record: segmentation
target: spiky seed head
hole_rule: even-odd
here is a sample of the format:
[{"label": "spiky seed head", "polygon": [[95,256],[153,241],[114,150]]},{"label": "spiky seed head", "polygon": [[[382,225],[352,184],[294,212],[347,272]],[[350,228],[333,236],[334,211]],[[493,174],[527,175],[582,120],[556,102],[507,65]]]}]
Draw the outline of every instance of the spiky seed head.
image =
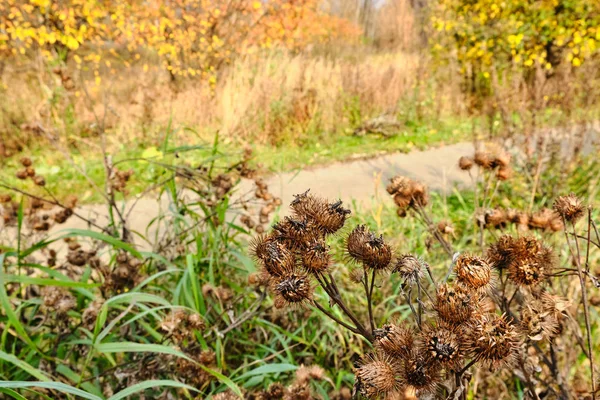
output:
[{"label": "spiky seed head", "polygon": [[557,212],[547,208],[543,208],[543,209],[537,212],[532,214],[529,218],[529,227],[533,229],[548,230],[558,231],[563,229],[560,215]]},{"label": "spiky seed head", "polygon": [[579,198],[575,194],[571,193],[571,194],[563,196],[558,197],[555,201],[553,205],[554,210],[564,219],[569,222],[574,223],[582,217],[584,213],[584,206]]},{"label": "spiky seed head", "polygon": [[276,242],[269,237],[260,236],[255,238],[252,247],[252,252],[257,259],[261,261],[266,271],[273,277],[279,277],[283,275],[287,272],[293,270],[295,263],[295,259],[294,255],[284,244]]},{"label": "spiky seed head", "polygon": [[420,340],[425,350],[425,357],[433,362],[440,363],[442,366],[454,369],[458,368],[463,362],[465,350],[464,336],[465,334],[464,329],[440,322],[436,325],[426,325],[420,335]]},{"label": "spiky seed head", "polygon": [[505,315],[499,316],[495,314],[482,314],[472,323],[469,347],[473,357],[484,365],[494,369],[499,369],[510,365],[514,362],[519,345],[519,335],[515,326],[507,319]]},{"label": "spiky seed head", "polygon": [[273,225],[272,237],[281,243],[285,244],[290,249],[297,249],[311,239],[318,235],[311,222],[311,220],[288,216],[284,218],[284,220]]},{"label": "spiky seed head", "polygon": [[413,192],[412,194],[413,202],[417,206],[425,207],[429,201],[429,196],[427,191],[427,187],[422,183],[414,182],[413,185]]},{"label": "spiky seed head", "polygon": [[465,156],[461,156],[459,160],[458,165],[460,169],[466,171],[470,170],[473,166],[474,165],[474,161],[472,157]]},{"label": "spiky seed head", "polygon": [[440,372],[441,369],[439,363],[433,363],[422,353],[413,350],[409,356],[403,359],[400,380],[404,388],[413,388],[417,395],[420,396],[434,392],[441,381]]},{"label": "spiky seed head", "polygon": [[331,257],[329,253],[329,247],[322,241],[313,241],[307,245],[301,256],[303,269],[310,273],[316,273],[326,271],[331,263]]},{"label": "spiky seed head", "polygon": [[572,302],[564,298],[550,293],[545,291],[541,294],[540,299],[543,305],[544,310],[548,311],[554,314],[559,321],[564,315],[572,304]]},{"label": "spiky seed head", "polygon": [[294,272],[289,272],[272,281],[272,290],[280,300],[276,299],[276,305],[284,306],[288,304],[298,305],[311,298],[313,289],[309,277],[305,275]]},{"label": "spiky seed head", "polygon": [[380,329],[375,330],[375,346],[383,353],[395,358],[402,358],[407,357],[410,353],[414,343],[414,332],[410,329],[406,327],[391,323],[385,325]]},{"label": "spiky seed head", "polygon": [[441,233],[445,235],[448,234],[452,234],[454,233],[454,229],[451,223],[447,221],[440,221],[437,226],[438,231]]},{"label": "spiky seed head", "polygon": [[560,331],[560,326],[559,322],[556,318],[555,314],[545,309],[543,304],[540,300],[534,299],[525,303],[521,309],[520,316],[520,321],[519,328],[530,340],[534,341],[549,340],[556,336]]},{"label": "spiky seed head", "polygon": [[390,267],[392,258],[392,249],[384,240],[382,234],[378,237],[372,235],[367,242],[364,262],[365,267],[377,270],[384,270]]},{"label": "spiky seed head", "polygon": [[372,236],[367,226],[363,225],[358,225],[348,236],[346,240],[346,248],[348,253],[351,257],[357,261],[363,262],[365,258],[366,248],[368,241]]},{"label": "spiky seed head", "polygon": [[490,210],[486,210],[484,214],[485,226],[487,227],[496,228],[504,226],[508,220],[507,213],[502,209],[497,208]]},{"label": "spiky seed head", "polygon": [[390,358],[376,354],[364,356],[355,372],[356,380],[355,385],[362,395],[368,398],[376,398],[379,396],[385,396],[400,389],[399,383],[397,379],[399,375],[399,365]]},{"label": "spiky seed head", "polygon": [[437,312],[439,317],[445,322],[454,325],[459,325],[468,321],[473,317],[477,304],[476,294],[469,291],[459,285],[442,284],[437,289],[434,307]]},{"label": "spiky seed head", "polygon": [[390,181],[390,182],[386,189],[390,195],[399,194],[405,197],[411,197],[413,192],[412,181],[410,178],[403,176],[394,176]]},{"label": "spiky seed head", "polygon": [[508,167],[510,163],[511,159],[511,158],[510,154],[504,151],[501,151],[497,154],[496,154],[493,160],[493,165],[497,167],[504,168]]},{"label": "spiky seed head", "polygon": [[311,195],[307,192],[295,196],[295,199],[291,202],[290,206],[297,218],[301,220],[308,220],[315,224],[323,234],[332,234],[342,228],[351,211],[343,207],[341,201],[329,203],[324,199]]},{"label": "spiky seed head", "polygon": [[526,286],[536,285],[541,282],[551,271],[554,265],[554,256],[550,248],[546,247],[539,241],[532,237],[522,237],[514,242],[513,248],[511,253],[512,259],[508,269],[508,276],[510,280],[519,285]]},{"label": "spiky seed head", "polygon": [[463,253],[457,259],[455,265],[455,270],[458,282],[471,289],[477,290],[484,289],[490,285],[491,281],[491,268],[487,262],[481,258]]},{"label": "spiky seed head", "polygon": [[509,166],[501,166],[501,167],[497,169],[496,174],[497,179],[500,181],[505,181],[511,178],[513,174],[513,169]]},{"label": "spiky seed head", "polygon": [[515,240],[512,236],[508,235],[504,235],[499,238],[497,242],[491,245],[487,250],[486,254],[489,264],[494,268],[498,270],[502,270],[507,269],[510,265],[512,261],[512,256],[513,248]]},{"label": "spiky seed head", "polygon": [[399,193],[396,193],[393,198],[394,202],[399,209],[404,209],[408,208],[411,203],[412,199],[413,198],[409,197],[403,195]]},{"label": "spiky seed head", "polygon": [[427,266],[425,262],[419,258],[409,254],[407,254],[400,257],[396,262],[394,268],[392,272],[397,274],[406,282],[410,284],[414,284],[421,279],[423,275],[423,271]]},{"label": "spiky seed head", "polygon": [[24,167],[30,167],[32,165],[32,161],[31,158],[27,157],[22,157],[20,160],[21,165]]},{"label": "spiky seed head", "polygon": [[493,159],[490,153],[485,151],[476,151],[474,155],[474,162],[480,167],[484,169],[490,169],[492,166]]}]

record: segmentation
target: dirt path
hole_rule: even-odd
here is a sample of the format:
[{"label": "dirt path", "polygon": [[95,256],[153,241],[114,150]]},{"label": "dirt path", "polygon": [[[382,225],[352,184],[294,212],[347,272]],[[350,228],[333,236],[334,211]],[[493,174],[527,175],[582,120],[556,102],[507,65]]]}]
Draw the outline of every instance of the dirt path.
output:
[{"label": "dirt path", "polygon": [[[400,174],[414,178],[426,184],[433,190],[450,190],[453,183],[468,183],[468,176],[456,167],[459,156],[472,153],[474,147],[469,142],[421,151],[415,151],[407,154],[401,153],[390,154],[371,159],[340,162],[310,169],[272,175],[265,179],[271,193],[283,200],[282,214],[287,210],[285,206],[293,199],[293,195],[310,189],[314,193],[330,199],[340,199],[349,204],[354,201],[358,205],[368,207],[377,192],[384,201],[391,201],[385,192],[385,186],[392,176]],[[149,198],[143,198],[138,200],[132,199],[127,202],[124,209],[128,210],[135,204],[128,219],[130,230],[140,233],[145,236],[153,237],[156,231],[146,232],[146,228],[159,214],[167,211],[168,203],[166,198],[160,200]],[[96,222],[100,227],[108,224],[107,207],[102,205],[87,205],[76,209],[77,213]],[[87,222],[72,216],[65,224],[53,226],[51,234],[67,229],[88,229]],[[238,195],[255,191],[252,181],[244,180],[238,188]],[[145,243],[144,248],[150,247]]]},{"label": "dirt path", "polygon": [[[376,195],[379,200],[392,202],[385,191],[385,187],[392,176],[400,174],[408,176],[424,183],[432,190],[451,190],[454,184],[469,183],[468,175],[458,169],[457,161],[460,156],[473,153],[473,145],[469,143],[461,143],[442,147],[408,153],[394,153],[370,159],[339,162],[319,167],[292,172],[277,174],[265,178],[270,193],[281,198],[283,203],[281,214],[285,215],[294,194],[302,193],[309,189],[314,193],[332,200],[340,199],[346,204],[354,204],[366,208],[371,206]],[[147,230],[148,225],[160,215],[174,215],[170,212],[168,199],[164,195],[162,199],[150,198],[131,199],[119,206],[128,213],[128,228],[134,233],[135,241],[141,250],[151,250],[163,228],[157,228],[155,223]],[[109,226],[108,210],[106,205],[87,205],[76,208],[75,212],[89,220],[94,221],[97,226]],[[73,216],[63,224],[53,226],[49,233],[51,237],[59,235],[61,231],[72,229],[97,229],[90,227],[86,221]],[[254,192],[255,188],[253,181],[244,179],[238,187],[236,192],[232,197],[232,201]],[[0,227],[0,242],[12,242],[16,240],[16,231],[13,227],[7,229]],[[54,250],[61,252],[65,250],[64,242],[60,241],[53,245]],[[148,238],[150,242],[142,240],[140,236]],[[194,197],[190,195],[188,201],[193,201]]]}]

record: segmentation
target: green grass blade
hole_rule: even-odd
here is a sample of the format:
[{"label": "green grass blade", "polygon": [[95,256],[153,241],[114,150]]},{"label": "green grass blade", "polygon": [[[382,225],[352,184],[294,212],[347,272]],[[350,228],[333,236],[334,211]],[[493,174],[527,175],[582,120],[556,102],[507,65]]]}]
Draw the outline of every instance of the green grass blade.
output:
[{"label": "green grass blade", "polygon": [[149,344],[130,342],[115,342],[113,343],[104,343],[95,345],[96,350],[103,353],[113,353],[142,352],[166,354],[173,355],[187,360],[192,362],[196,362],[182,352],[167,346],[155,344]]},{"label": "green grass blade", "polygon": [[133,394],[144,390],[149,388],[168,387],[180,388],[184,388],[191,391],[199,392],[196,388],[177,381],[171,380],[147,380],[149,381],[144,381],[129,387],[111,396],[108,400],[120,400],[125,398]]},{"label": "green grass blade", "polygon": [[237,395],[241,398],[243,398],[243,395],[240,389],[232,380],[220,373],[200,364],[199,366],[208,373],[215,377],[217,380],[224,384],[230,389]]},{"label": "green grass blade", "polygon": [[138,258],[142,258],[142,254],[138,251],[131,245],[115,238],[111,236],[101,233],[88,230],[80,229],[69,229],[60,232],[65,232],[57,239],[63,239],[69,237],[88,237],[92,239],[96,239],[109,244],[113,246],[114,248],[119,249],[126,251],[134,256]]},{"label": "green grass blade", "polygon": [[0,381],[0,388],[17,389],[21,389],[35,387],[39,388],[55,390],[64,393],[72,394],[89,400],[103,400],[102,398],[71,386],[63,383],[57,382],[39,382],[17,381]]},{"label": "green grass blade", "polygon": [[4,279],[4,268],[5,254],[0,254],[0,303],[9,321],[21,338],[24,341],[33,349],[37,350],[37,346],[33,342],[27,333],[13,309],[6,291]]},{"label": "green grass blade", "polygon": [[0,388],[0,393],[3,393],[8,395],[15,399],[20,400],[27,400],[27,399],[15,391],[11,389],[5,388]]},{"label": "green grass blade", "polygon": [[19,359],[14,355],[10,354],[0,351],[0,359],[1,359],[14,365],[41,381],[50,381],[51,379],[47,377],[44,373],[32,366],[26,362]]}]

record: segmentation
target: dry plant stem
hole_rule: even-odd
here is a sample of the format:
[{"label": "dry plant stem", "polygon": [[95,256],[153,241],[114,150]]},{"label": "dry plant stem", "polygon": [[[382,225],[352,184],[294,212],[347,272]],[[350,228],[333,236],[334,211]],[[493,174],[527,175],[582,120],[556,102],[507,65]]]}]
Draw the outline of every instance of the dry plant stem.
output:
[{"label": "dry plant stem", "polygon": [[425,210],[421,205],[417,205],[417,209],[418,213],[422,218],[426,226],[430,232],[434,237],[442,246],[448,255],[452,258],[453,256],[453,251],[451,245],[446,241],[438,230],[434,225],[432,220],[429,216]]},{"label": "dry plant stem", "polygon": [[358,329],[342,321],[336,317],[331,313],[323,307],[315,300],[313,298],[312,303],[312,304],[331,319],[340,325],[343,326],[352,332],[356,334],[362,334]]},{"label": "dry plant stem", "polygon": [[319,283],[327,293],[332,301],[339,306],[342,310],[355,325],[358,332],[360,334],[364,337],[371,342],[375,341],[374,340],[373,334],[367,330],[364,326],[352,312],[343,301],[340,295],[333,289],[333,285],[329,283],[323,275],[319,274],[315,274],[316,277]]},{"label": "dry plant stem", "polygon": [[236,328],[249,319],[256,315],[259,308],[266,297],[266,291],[261,291],[260,296],[251,307],[247,310],[236,320],[231,325],[227,326],[224,330],[220,331],[217,330],[216,332],[218,336],[222,337],[231,330]]},{"label": "dry plant stem", "polygon": [[[550,349],[551,363],[546,362],[550,369],[560,389],[563,398],[568,398],[569,389],[565,386],[563,377],[559,370],[556,357],[556,353],[552,341],[550,344]],[[536,348],[540,354],[541,352],[539,348],[540,347],[536,347]],[[547,362],[547,358],[544,354],[544,358]]]},{"label": "dry plant stem", "polygon": [[536,173],[534,177],[534,182],[532,190],[528,212],[529,214],[532,211],[539,181],[541,175],[544,158],[546,153],[547,146],[547,142],[544,138],[542,151],[539,157],[538,163],[536,169]]},{"label": "dry plant stem", "polygon": [[[17,192],[30,198],[50,204],[54,205],[63,209],[69,208],[59,202],[54,200],[50,200],[43,198],[9,185],[0,182],[0,186],[8,190]],[[105,228],[98,225],[92,221],[73,211],[73,216],[78,218],[90,225],[98,229],[107,234],[112,235],[111,231]]]},{"label": "dry plant stem", "polygon": [[364,272],[364,286],[366,294],[368,307],[369,323],[370,321],[371,332],[374,332],[375,326],[372,309],[372,295],[374,286],[376,270],[373,270],[371,278],[371,282],[369,284],[367,271],[365,267]]},{"label": "dry plant stem", "polygon": [[525,378],[525,383],[532,397],[536,400],[540,400],[540,399],[535,390],[535,387],[532,382],[529,374],[527,371],[522,357],[519,357],[519,361],[523,374]]},{"label": "dry plant stem", "polygon": [[[585,275],[582,271],[581,263],[580,259],[581,255],[578,238],[577,237],[574,223],[570,223],[573,231],[576,253],[573,250],[567,233],[565,228],[565,238],[567,242],[569,250],[572,256],[575,257],[576,265],[582,293],[582,298],[584,313],[584,317],[586,328],[588,353],[588,357],[590,361],[590,366],[591,388],[592,400],[596,399],[595,383],[593,353],[592,344],[591,329],[589,317],[589,308],[586,285],[586,279]],[[587,244],[588,248],[587,252],[586,265],[589,261],[589,241]],[[566,228],[567,222],[563,217],[563,223]],[[588,224],[588,235],[591,228]]]}]

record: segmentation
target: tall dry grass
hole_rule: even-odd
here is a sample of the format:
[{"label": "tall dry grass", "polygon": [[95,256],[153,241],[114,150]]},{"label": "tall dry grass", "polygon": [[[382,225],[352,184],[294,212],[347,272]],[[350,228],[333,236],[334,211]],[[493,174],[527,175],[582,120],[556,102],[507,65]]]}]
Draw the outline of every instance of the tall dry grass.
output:
[{"label": "tall dry grass", "polygon": [[352,113],[367,118],[381,114],[396,114],[402,102],[412,98],[418,81],[419,55],[415,53],[392,52],[332,58],[325,55],[296,54],[272,52],[264,55],[240,59],[224,70],[215,85],[199,81],[189,80],[174,86],[166,74],[152,69],[145,72],[141,65],[101,76],[101,85],[95,85],[94,77],[69,67],[60,71],[45,69],[24,71],[8,66],[2,78],[5,92],[12,94],[1,101],[0,131],[6,137],[22,137],[27,132],[35,139],[37,125],[70,136],[74,141],[92,135],[99,119],[115,141],[131,140],[136,138],[151,139],[157,127],[166,126],[170,121],[193,128],[201,133],[219,131],[226,140],[277,144],[287,139],[306,139],[306,135],[335,131],[339,126],[347,125]]}]

